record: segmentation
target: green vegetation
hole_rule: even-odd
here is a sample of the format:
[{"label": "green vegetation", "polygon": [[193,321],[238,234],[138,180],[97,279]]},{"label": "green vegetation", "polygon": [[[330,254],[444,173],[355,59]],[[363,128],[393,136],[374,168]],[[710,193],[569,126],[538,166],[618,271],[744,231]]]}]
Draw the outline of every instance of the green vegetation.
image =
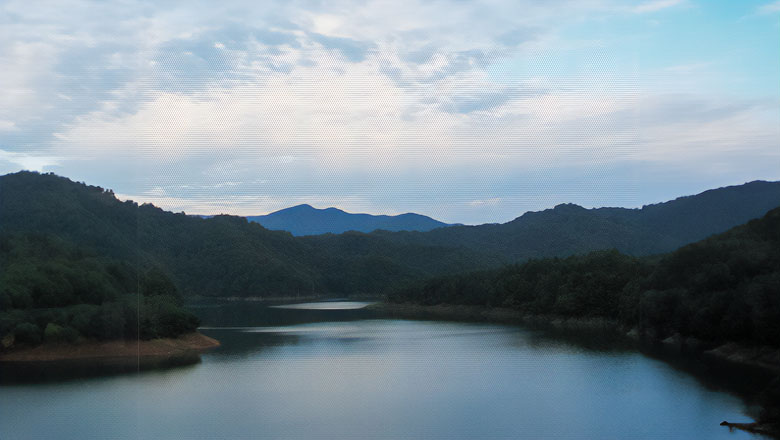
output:
[{"label": "green vegetation", "polygon": [[118,201],[110,190],[78,183],[56,175],[21,172],[0,177],[0,225],[6,233],[47,233],[119,260],[142,262],[162,269],[185,297],[200,296],[220,297],[378,294],[413,281],[495,267],[532,258],[574,255],[611,247],[635,256],[670,250],[759,216],[780,203],[780,183],[758,182],[720,189],[637,210],[614,208],[588,210],[571,204],[536,213],[528,213],[504,225],[456,226],[425,232],[390,232],[330,234],[297,238],[286,232],[270,231],[241,217],[217,216],[209,219],[166,212],[153,206]]},{"label": "green vegetation", "polygon": [[0,177],[0,224],[6,233],[45,233],[94,250],[98,254],[124,261],[135,261],[161,268],[185,297],[199,296],[224,297],[259,296],[287,296],[321,294],[378,293],[389,284],[499,265],[502,259],[463,248],[391,242],[370,234],[354,233],[298,238],[286,232],[268,230],[241,217],[222,215],[207,219],[164,211],[153,206],[119,201],[110,190],[73,182],[57,175],[21,172]]},{"label": "green vegetation", "polygon": [[434,246],[458,245],[487,254],[499,256],[509,263],[526,261],[531,258],[561,257],[614,248],[627,255],[645,256],[668,252],[760,217],[780,204],[780,182],[754,181],[746,184],[710,190],[694,196],[682,197],[668,202],[645,206],[640,209],[612,208],[587,209],[573,204],[564,204],[540,212],[528,212],[508,223],[473,226],[456,226],[436,229],[429,232],[378,232],[374,234],[394,243],[413,243]]},{"label": "green vegetation", "polygon": [[168,337],[194,330],[198,326],[195,317],[181,307],[181,297],[206,296],[278,296],[378,292],[389,284],[423,278],[442,273],[453,273],[470,268],[498,264],[497,260],[457,248],[395,244],[359,232],[304,241],[287,233],[267,230],[238,216],[218,216],[208,219],[167,212],[153,206],[119,201],[110,190],[78,183],[56,175],[21,172],[0,177],[0,345],[35,345],[43,342]]},{"label": "green vegetation", "polygon": [[4,346],[19,345],[36,345],[42,342],[76,342],[83,339],[102,340],[171,337],[196,330],[198,319],[182,308],[176,287],[162,271],[153,267],[139,269],[125,261],[101,256],[82,247],[77,247],[55,236],[38,234],[4,234],[0,235],[0,335]]},{"label": "green vegetation", "polygon": [[425,304],[458,304],[507,307],[533,314],[552,314],[570,317],[600,317],[614,319],[627,328],[635,328],[659,339],[677,334],[713,343],[731,341],[780,347],[780,207],[759,219],[665,255],[640,259],[611,250],[564,258],[538,259],[500,269],[438,278],[399,289],[389,296],[392,301]]},{"label": "green vegetation", "polygon": [[[441,228],[428,232],[384,232],[294,237],[288,232],[270,231],[243,218],[224,215],[206,219],[117,199],[110,190],[82,184],[51,174],[21,172],[0,177],[0,339],[12,333],[17,341],[32,344],[46,340],[101,339],[174,335],[195,328],[195,319],[179,307],[180,297],[224,297],[375,294],[393,292],[393,300],[511,307],[531,313],[615,318],[625,325],[663,336],[675,333],[706,339],[731,339],[780,344],[777,327],[778,240],[759,228],[771,223],[776,211],[762,220],[658,258],[640,257],[664,249],[670,249],[764,213],[780,203],[780,183],[757,182],[721,189],[635,210],[612,208],[589,210],[573,205],[560,205],[554,209],[526,214],[507,224]],[[527,263],[488,270],[523,260]]]}]

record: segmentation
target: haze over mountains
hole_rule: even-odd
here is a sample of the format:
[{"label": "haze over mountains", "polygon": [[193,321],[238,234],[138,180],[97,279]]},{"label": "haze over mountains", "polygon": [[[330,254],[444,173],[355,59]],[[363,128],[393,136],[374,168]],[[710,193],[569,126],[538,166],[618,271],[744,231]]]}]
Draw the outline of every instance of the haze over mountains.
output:
[{"label": "haze over mountains", "polygon": [[248,296],[377,293],[408,282],[434,276],[489,268],[537,257],[562,256],[613,248],[625,253],[638,256],[669,251],[759,217],[780,204],[780,182],[757,182],[719,189],[639,209],[606,208],[587,209],[574,205],[562,205],[540,212],[529,212],[506,224],[438,228],[427,232],[354,232],[297,237],[283,231],[271,231],[244,218],[224,215],[207,219],[168,212],[150,205],[118,201],[110,191],[50,174],[22,172],[0,176],[0,235],[52,235],[92,252],[136,264],[159,268],[177,285],[185,296]]},{"label": "haze over mountains", "polygon": [[349,231],[370,232],[377,230],[398,231],[427,231],[449,225],[426,216],[413,213],[407,213],[393,216],[349,213],[336,208],[317,209],[307,204],[303,204],[264,215],[246,217],[248,220],[263,225],[266,229],[287,231],[297,236],[331,233],[337,234]]}]

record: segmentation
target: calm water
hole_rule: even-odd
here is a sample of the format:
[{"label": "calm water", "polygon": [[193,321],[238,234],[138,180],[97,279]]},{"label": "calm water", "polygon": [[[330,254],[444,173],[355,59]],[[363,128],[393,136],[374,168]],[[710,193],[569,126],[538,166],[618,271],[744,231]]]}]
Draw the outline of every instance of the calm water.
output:
[{"label": "calm water", "polygon": [[77,439],[358,438],[465,438],[679,439],[760,438],[718,426],[720,420],[749,421],[742,401],[733,395],[708,389],[696,379],[664,363],[630,350],[593,348],[546,336],[542,332],[497,325],[381,319],[351,302],[344,311],[332,304],[271,309],[261,304],[234,304],[196,309],[205,322],[203,332],[220,340],[223,346],[203,356],[201,364],[161,371],[30,385],[3,385],[0,389],[0,439]]}]

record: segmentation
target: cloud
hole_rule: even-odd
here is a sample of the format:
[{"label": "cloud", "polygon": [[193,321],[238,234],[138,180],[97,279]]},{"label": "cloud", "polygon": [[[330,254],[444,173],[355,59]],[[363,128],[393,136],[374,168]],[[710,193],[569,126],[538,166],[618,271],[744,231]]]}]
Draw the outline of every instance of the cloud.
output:
[{"label": "cloud", "polygon": [[780,1],[773,1],[775,2],[768,3],[758,7],[757,12],[760,14],[772,14],[780,12]]},{"label": "cloud", "polygon": [[655,12],[682,4],[684,0],[654,0],[652,1],[645,2],[638,5],[632,9],[633,12],[638,14]]},{"label": "cloud", "polygon": [[[217,198],[209,196],[213,191],[209,188],[204,193],[192,192],[182,192],[178,197],[167,193],[172,190],[157,187],[139,194],[115,194],[119,200],[132,200],[138,203],[151,203],[157,206],[162,206],[173,212],[184,212],[188,214],[207,215],[229,214],[246,216],[267,214],[287,207],[305,203],[317,206],[339,206],[348,210],[357,211],[369,205],[364,199],[352,197],[305,197],[297,198],[269,196],[265,195],[227,194]],[[382,210],[375,207],[370,212],[379,212]],[[398,212],[384,212],[388,214],[398,214]]]},{"label": "cloud", "polygon": [[636,152],[637,159],[667,163],[691,161],[702,165],[715,162],[727,163],[731,161],[749,163],[761,156],[770,163],[780,161],[780,154],[775,145],[780,136],[780,127],[777,123],[776,111],[778,102],[774,100],[745,100],[738,102],[726,101],[687,95],[645,96],[642,101],[642,106],[640,147]]},{"label": "cloud", "polygon": [[63,161],[62,157],[32,154],[21,152],[13,152],[0,149],[0,164],[6,163],[0,166],[0,168],[10,171],[16,171],[20,166],[22,170],[36,171],[43,171],[58,165]]},{"label": "cloud", "polygon": [[502,198],[498,197],[488,199],[480,200],[473,200],[468,203],[470,207],[471,206],[474,207],[493,206],[497,205],[502,202]]},{"label": "cloud", "polygon": [[[758,173],[776,163],[777,103],[738,94],[722,95],[723,84],[699,86],[727,64],[727,60],[659,60],[675,66],[653,71],[641,65],[657,61],[643,51],[654,42],[655,29],[636,31],[642,41],[626,53],[609,36],[623,40],[627,23],[641,20],[636,16],[682,5],[684,1],[649,1],[631,6],[609,0],[407,1],[258,2],[237,6],[200,2],[51,2],[33,9],[22,0],[8,0],[0,4],[0,85],[0,140],[3,168],[52,169],[172,208],[204,213],[232,212],[255,213],[318,200],[355,211],[405,212],[416,207],[454,221],[468,221],[456,216],[500,211],[510,219],[521,209],[569,201],[568,196],[598,187],[597,181],[631,180],[621,169],[680,166],[685,177],[705,169],[722,170],[725,163]],[[531,193],[533,179],[551,185],[553,177],[572,186],[555,188],[556,196],[530,201],[516,197],[518,184]]]},{"label": "cloud", "polygon": [[359,62],[365,59],[368,50],[370,50],[373,46],[372,44],[355,40],[350,38],[333,37],[315,33],[311,35],[312,40],[321,44],[326,48],[338,50],[344,57],[353,62]]},{"label": "cloud", "polygon": [[[636,160],[666,162],[680,159],[706,161],[722,155],[729,156],[735,147],[750,145],[752,158],[769,155],[778,133],[770,116],[774,103],[720,96],[641,93],[638,85],[629,78],[614,78],[608,62],[578,76],[497,82],[482,68],[458,71],[435,78],[420,70],[446,69],[448,58],[413,64],[381,51],[370,51],[360,63],[333,54],[329,48],[317,46],[305,51],[315,65],[295,64],[289,72],[261,69],[234,82],[212,81],[197,92],[161,91],[149,96],[135,111],[116,114],[112,106],[83,115],[57,133],[53,151],[57,154],[141,163],[157,163],[173,179],[200,181],[201,188],[221,189],[220,182],[272,181],[262,191],[281,191],[285,181],[313,187],[337,187],[352,192],[364,172],[401,180],[407,173],[427,172],[438,176],[450,169],[510,169],[517,172],[582,164],[595,167]],[[400,70],[403,82],[384,73],[389,64]],[[154,166],[144,173],[161,179]],[[594,59],[603,60],[603,54],[594,53]]]},{"label": "cloud", "polygon": [[663,70],[676,74],[696,74],[701,72],[709,67],[711,67],[712,63],[706,62],[694,62],[692,63],[679,64],[667,67]]},{"label": "cloud", "polygon": [[20,129],[17,127],[15,122],[8,120],[0,120],[0,131],[12,131]]},{"label": "cloud", "polygon": [[144,196],[150,197],[149,196],[157,198],[162,197],[166,197],[167,193],[164,188],[163,188],[159,186],[156,186],[144,192]]}]

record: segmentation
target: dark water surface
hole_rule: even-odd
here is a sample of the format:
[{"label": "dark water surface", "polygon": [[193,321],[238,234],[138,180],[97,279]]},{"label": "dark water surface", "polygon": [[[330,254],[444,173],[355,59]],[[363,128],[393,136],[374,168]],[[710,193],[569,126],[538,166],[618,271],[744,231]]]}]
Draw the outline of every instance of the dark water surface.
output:
[{"label": "dark water surface", "polygon": [[579,344],[538,331],[500,325],[424,321],[386,320],[352,302],[342,311],[335,303],[274,309],[258,302],[196,307],[204,325],[203,333],[221,340],[223,346],[204,355],[200,364],[164,370],[57,382],[0,386],[0,439],[91,439],[424,438],[455,439],[493,438],[650,439],[727,439],[760,438],[743,432],[732,432],[718,425],[721,420],[750,421],[743,401],[728,393],[709,389],[689,374],[630,349],[615,348],[614,344]]}]

